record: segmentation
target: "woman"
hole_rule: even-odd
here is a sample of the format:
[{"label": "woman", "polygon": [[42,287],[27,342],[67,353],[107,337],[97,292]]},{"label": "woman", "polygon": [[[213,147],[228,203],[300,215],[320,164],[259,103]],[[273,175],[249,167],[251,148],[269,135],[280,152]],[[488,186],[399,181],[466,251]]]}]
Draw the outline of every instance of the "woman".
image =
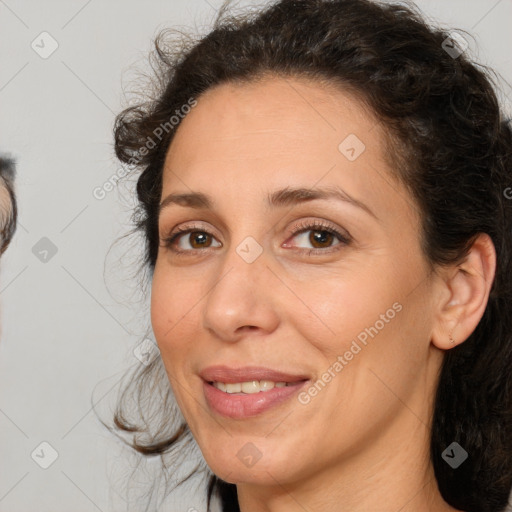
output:
[{"label": "woman", "polygon": [[0,255],[6,250],[14,234],[16,228],[17,208],[13,187],[14,176],[15,174],[14,162],[9,159],[0,157]]},{"label": "woman", "polygon": [[[282,0],[260,11],[229,18],[223,9],[213,31],[202,39],[171,48],[157,40],[160,85],[156,99],[127,109],[118,116],[115,131],[116,152],[120,160],[140,167],[136,224],[146,241],[145,263],[151,274],[151,323],[161,353],[126,389],[114,420],[121,431],[134,432],[133,445],[140,453],[176,457],[194,437],[212,474],[208,497],[219,496],[224,511],[479,511],[504,511],[512,484],[511,203],[504,192],[511,182],[512,132],[503,117],[489,74],[469,61],[461,38],[428,26],[414,9],[366,0]],[[139,404],[133,415],[128,408],[134,391]]]}]

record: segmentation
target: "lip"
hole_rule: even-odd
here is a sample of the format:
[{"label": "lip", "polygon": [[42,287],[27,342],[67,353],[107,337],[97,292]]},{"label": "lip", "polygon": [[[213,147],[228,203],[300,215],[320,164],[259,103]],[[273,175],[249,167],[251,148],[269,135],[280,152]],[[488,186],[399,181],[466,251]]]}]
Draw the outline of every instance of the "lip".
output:
[{"label": "lip", "polygon": [[276,382],[281,382],[294,383],[310,379],[307,375],[298,375],[290,374],[264,367],[256,366],[249,366],[233,368],[221,365],[207,367],[198,374],[207,382],[218,382],[231,383],[246,382],[256,380],[268,380]]},{"label": "lip", "polygon": [[[248,367],[232,368],[225,366],[211,366],[200,372],[203,382],[203,391],[207,404],[212,411],[222,416],[237,419],[249,418],[260,414],[289,400],[309,383],[309,377],[302,375],[294,375],[263,367]],[[247,382],[254,380],[268,380],[276,382],[287,382],[287,386],[251,394],[234,393],[230,394],[222,391],[213,386],[213,381],[228,383]]]}]

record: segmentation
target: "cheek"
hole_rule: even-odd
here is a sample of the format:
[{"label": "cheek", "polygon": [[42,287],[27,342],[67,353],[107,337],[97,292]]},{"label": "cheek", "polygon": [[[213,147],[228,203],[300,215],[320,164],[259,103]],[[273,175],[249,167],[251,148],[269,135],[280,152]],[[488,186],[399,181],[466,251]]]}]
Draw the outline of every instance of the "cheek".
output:
[{"label": "cheek", "polygon": [[190,414],[186,414],[189,408],[189,398],[191,393],[189,376],[190,372],[191,353],[194,349],[194,344],[190,343],[191,338],[198,326],[197,309],[199,297],[194,294],[194,283],[199,280],[187,279],[176,279],[175,273],[167,269],[163,272],[156,266],[151,289],[151,324],[160,353],[174,396],[181,411],[190,419]]},{"label": "cheek", "polygon": [[153,277],[151,292],[151,322],[155,338],[167,367],[167,356],[171,351],[179,358],[180,343],[186,344],[181,341],[186,339],[185,334],[193,325],[197,325],[197,319],[192,318],[197,314],[195,306],[198,299],[197,295],[194,291],[194,283],[198,280],[186,279],[177,279],[174,272],[164,271],[157,264]]},{"label": "cheek", "polygon": [[[315,381],[299,398],[302,417],[317,425],[332,423],[344,426],[345,432],[359,432],[363,437],[374,428],[390,420],[402,404],[395,396],[407,398],[424,363],[426,331],[428,324],[421,306],[421,300],[411,301],[409,278],[396,274],[394,278],[390,277],[377,279],[377,273],[369,270],[367,274],[338,280],[333,279],[322,281],[321,291],[303,286],[295,291],[313,309],[307,315],[295,313],[295,323],[302,336],[308,343],[304,356],[306,360],[313,361],[317,372]],[[349,442],[340,430],[334,429],[325,434],[326,446],[341,446]],[[356,442],[356,436],[349,441]]]},{"label": "cheek", "polygon": [[396,310],[401,308],[396,304],[400,299],[400,294],[395,282],[393,286],[380,276],[384,272],[378,272],[374,269],[367,268],[364,272],[345,273],[338,278],[333,273],[325,278],[312,280],[309,284],[304,281],[294,287],[294,291],[306,306],[300,305],[293,314],[295,323],[299,328],[303,336],[325,356],[332,359],[350,349],[352,341],[357,339],[364,347],[364,343],[378,332],[381,337],[391,324],[399,321],[399,314]]},{"label": "cheek", "polygon": [[370,411],[385,413],[392,404],[393,395],[380,380],[393,384],[394,392],[406,397],[426,360],[428,347],[429,312],[424,303],[424,298],[428,293],[427,287],[421,286],[411,293],[422,275],[419,266],[415,270],[412,264],[404,273],[404,268],[383,260],[381,265],[365,266],[364,271],[347,273],[338,279],[333,275],[328,279],[316,280],[315,286],[303,284],[293,289],[311,309],[304,315],[304,307],[294,313],[294,321],[303,339],[308,341],[305,358],[315,362],[317,383],[302,396],[303,403],[309,403],[312,412],[328,421],[329,416],[334,417],[341,411],[355,420]]},{"label": "cheek", "polygon": [[395,392],[405,397],[410,391],[410,387],[422,370],[428,356],[430,331],[432,323],[432,313],[427,300],[430,292],[426,276],[419,265],[401,269],[392,263],[371,268],[364,275],[351,276],[330,285],[327,281],[321,293],[312,298],[312,303],[318,306],[319,315],[335,334],[323,328],[325,335],[314,337],[314,330],[304,323],[304,329],[308,329],[308,337],[325,358],[329,367],[342,358],[337,385],[349,386],[355,397],[369,395],[372,389],[379,392],[374,396],[380,396],[383,386],[377,375],[387,382],[393,383]]}]

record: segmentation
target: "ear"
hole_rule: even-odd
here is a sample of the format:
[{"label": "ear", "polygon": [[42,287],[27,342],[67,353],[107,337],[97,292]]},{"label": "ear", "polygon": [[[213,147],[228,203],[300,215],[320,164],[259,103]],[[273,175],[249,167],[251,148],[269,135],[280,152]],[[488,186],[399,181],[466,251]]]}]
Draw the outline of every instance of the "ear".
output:
[{"label": "ear", "polygon": [[440,291],[435,309],[435,321],[431,337],[432,343],[440,349],[449,349],[463,342],[472,334],[482,317],[486,308],[491,287],[494,279],[496,266],[496,253],[494,245],[489,235],[481,232],[477,237],[464,261],[454,266],[444,268],[439,275],[440,279]]}]

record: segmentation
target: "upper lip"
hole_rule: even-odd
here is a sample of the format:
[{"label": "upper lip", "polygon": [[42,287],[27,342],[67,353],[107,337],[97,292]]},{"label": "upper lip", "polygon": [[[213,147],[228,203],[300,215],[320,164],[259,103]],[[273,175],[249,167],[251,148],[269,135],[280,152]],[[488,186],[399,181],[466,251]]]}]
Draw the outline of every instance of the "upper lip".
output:
[{"label": "upper lip", "polygon": [[267,380],[277,382],[296,382],[308,380],[308,377],[304,375],[290,374],[264,367],[255,366],[231,367],[221,365],[207,367],[198,374],[206,381],[211,382],[236,383],[258,380]]}]

